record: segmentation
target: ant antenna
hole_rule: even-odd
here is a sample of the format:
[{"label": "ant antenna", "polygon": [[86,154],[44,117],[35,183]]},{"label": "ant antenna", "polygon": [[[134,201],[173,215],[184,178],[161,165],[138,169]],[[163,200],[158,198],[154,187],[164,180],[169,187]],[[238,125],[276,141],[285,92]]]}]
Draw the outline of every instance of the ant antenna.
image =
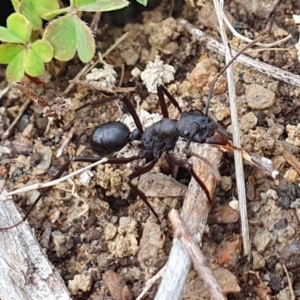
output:
[{"label": "ant antenna", "polygon": [[260,37],[248,44],[246,46],[236,53],[236,54],[227,65],[224,66],[221,70],[216,76],[211,83],[210,86],[209,92],[206,105],[205,111],[204,113],[206,117],[208,114],[208,110],[210,105],[210,101],[212,97],[213,91],[215,84],[219,78],[227,69],[239,56],[249,48],[256,44],[257,43],[261,40],[261,37]]}]

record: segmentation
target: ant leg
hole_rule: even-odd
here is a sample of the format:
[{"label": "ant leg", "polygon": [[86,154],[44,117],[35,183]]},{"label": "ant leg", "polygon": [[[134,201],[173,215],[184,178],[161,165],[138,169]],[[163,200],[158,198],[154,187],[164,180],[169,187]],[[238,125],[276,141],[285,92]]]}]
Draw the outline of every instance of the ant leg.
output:
[{"label": "ant leg", "polygon": [[158,161],[158,158],[155,158],[155,159],[143,167],[132,173],[126,178],[126,181],[127,183],[136,194],[138,194],[154,215],[157,219],[158,223],[161,224],[161,223],[157,214],[152,207],[148,201],[146,195],[135,185],[131,182],[134,178],[138,177],[150,171]]},{"label": "ant leg", "polygon": [[179,165],[178,166],[183,168],[186,169],[197,182],[201,187],[205,193],[211,205],[213,206],[212,200],[209,192],[205,184],[204,183],[198,176],[195,172],[192,165],[189,163],[184,161],[178,160],[173,157],[168,153],[166,151],[166,157],[169,161],[175,165]]},{"label": "ant leg", "polygon": [[114,101],[112,100],[117,100],[121,97],[118,95],[112,95],[114,96],[107,97],[103,99],[96,100],[88,103],[83,104],[83,105],[76,109],[75,108],[75,112],[76,112],[88,106],[95,106],[103,104],[107,102]]},{"label": "ant leg", "polygon": [[142,135],[144,131],[143,128],[142,124],[138,115],[135,108],[134,107],[128,98],[124,95],[119,99],[125,104],[125,105],[127,109],[132,117],[138,129],[140,134]]},{"label": "ant leg", "polygon": [[182,111],[178,103],[171,93],[168,91],[166,87],[162,84],[158,84],[157,87],[157,91],[160,104],[163,116],[165,117],[163,118],[169,118],[169,116],[167,106],[165,100],[164,95],[166,95],[170,101],[179,111],[181,113]]}]

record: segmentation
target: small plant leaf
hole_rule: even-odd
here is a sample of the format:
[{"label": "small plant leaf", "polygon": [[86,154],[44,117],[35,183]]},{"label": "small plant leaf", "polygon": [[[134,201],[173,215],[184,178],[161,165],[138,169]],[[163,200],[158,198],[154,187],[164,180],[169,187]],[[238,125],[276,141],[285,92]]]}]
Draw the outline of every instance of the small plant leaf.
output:
[{"label": "small plant leaf", "polygon": [[0,26],[0,41],[4,42],[13,43],[24,43],[24,40],[14,34],[8,29],[4,27]]},{"label": "small plant leaf", "polygon": [[81,61],[85,63],[91,61],[94,55],[95,51],[95,43],[94,38],[90,29],[82,20],[75,15],[74,18],[74,22],[76,30],[76,42],[78,55]]},{"label": "small plant leaf", "polygon": [[88,62],[93,58],[95,50],[95,42],[91,31],[87,25],[78,17],[75,15],[67,15],[51,22],[46,29],[44,34],[44,38],[50,42],[54,49],[54,57],[59,60],[64,61],[69,60],[73,58],[77,50],[80,59],[84,62]]},{"label": "small plant leaf", "polygon": [[25,49],[22,49],[9,64],[6,70],[6,76],[9,82],[19,82],[24,76],[24,63]]},{"label": "small plant leaf", "polygon": [[77,0],[75,1],[74,1],[77,8],[81,11],[82,11],[103,12],[121,9],[128,6],[129,5],[129,1],[125,0]]},{"label": "small plant leaf", "polygon": [[43,37],[50,42],[54,49],[54,57],[59,60],[63,61],[67,61],[73,58],[76,52],[76,32],[74,24],[74,17],[71,15],[66,15],[55,20],[50,23],[46,29]]},{"label": "small plant leaf", "polygon": [[18,7],[18,11],[24,15],[30,21],[32,25],[34,30],[38,30],[42,28],[42,19],[49,20],[56,16],[54,15],[47,15],[48,13],[59,9],[59,5],[57,0],[21,0],[19,5]]},{"label": "small plant leaf", "polygon": [[33,30],[37,30],[42,29],[42,20],[39,15],[35,8],[34,4],[30,1],[26,1],[25,0],[21,1],[18,7],[18,11],[24,15],[30,22],[32,26]]},{"label": "small plant leaf", "polygon": [[31,25],[30,23],[26,17],[19,13],[12,13],[7,19],[7,26],[8,30],[12,32],[15,36],[17,36],[22,39],[25,43],[29,41],[31,34],[32,30]]},{"label": "small plant leaf", "polygon": [[24,63],[25,72],[29,75],[33,77],[36,77],[44,73],[45,69],[44,63],[34,50],[31,47],[27,52],[25,56]]},{"label": "small plant leaf", "polygon": [[0,64],[8,64],[25,48],[21,45],[11,44],[3,44],[1,45],[0,46]]},{"label": "small plant leaf", "polygon": [[31,32],[31,26],[29,21],[22,15],[18,13],[13,13],[8,17],[7,22],[7,28],[0,26],[0,41],[4,42],[13,43],[21,43],[23,44],[30,40]]},{"label": "small plant leaf", "polygon": [[[46,14],[54,10],[58,10],[60,8],[57,0],[31,0],[29,1],[33,2],[38,13],[43,19],[50,20],[46,17]],[[29,0],[25,0],[27,1]]]},{"label": "small plant leaf", "polygon": [[144,6],[147,6],[148,0],[136,0],[137,2]]},{"label": "small plant leaf", "polygon": [[51,11],[44,15],[44,17],[46,20],[50,20],[54,18],[59,15],[65,14],[70,12],[72,8],[70,7],[66,7],[64,8],[58,9]]},{"label": "small plant leaf", "polygon": [[41,60],[46,63],[51,61],[53,57],[54,53],[54,50],[51,44],[46,40],[38,40],[31,45],[32,49]]}]

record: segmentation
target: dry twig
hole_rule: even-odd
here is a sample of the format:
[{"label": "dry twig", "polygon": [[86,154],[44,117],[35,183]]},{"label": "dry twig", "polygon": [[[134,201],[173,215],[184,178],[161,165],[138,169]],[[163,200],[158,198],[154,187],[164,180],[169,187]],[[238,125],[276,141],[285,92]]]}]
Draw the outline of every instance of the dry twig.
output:
[{"label": "dry twig", "polygon": [[128,33],[127,31],[125,34],[118,39],[116,41],[102,56],[100,54],[99,60],[98,58],[96,62],[92,62],[90,63],[85,65],[81,71],[79,72],[73,80],[75,81],[73,82],[72,80],[68,82],[70,83],[64,92],[64,95],[66,95],[71,91],[74,86],[74,83],[80,81],[80,77],[86,74],[92,69],[106,56],[120,43],[127,37]]},{"label": "dry twig", "polygon": [[[7,231],[0,234],[0,299],[26,299],[30,300],[55,299],[71,299],[68,291],[61,277],[48,260],[46,255],[39,244],[28,224],[25,223],[15,228]],[[1,227],[6,227],[17,222],[21,217],[13,202],[11,200],[7,203],[0,202],[0,213]],[[0,192],[6,193],[4,186],[4,181],[0,181]]]},{"label": "dry twig", "polygon": [[162,269],[151,278],[148,280],[147,281],[143,290],[136,299],[136,300],[140,300],[145,296],[148,291],[153,285],[153,284],[161,278],[163,278],[162,277],[164,273],[165,267],[162,268]]},{"label": "dry twig", "polygon": [[10,196],[17,194],[22,193],[33,190],[40,189],[53,186],[58,184],[74,176],[94,167],[98,165],[98,164],[105,163],[108,159],[104,157],[98,161],[85,167],[68,174],[69,175],[64,176],[52,181],[44,183],[39,183],[28,186],[12,191],[13,192],[4,193],[0,196],[0,200],[5,200]]},{"label": "dry twig", "polygon": [[[186,278],[189,272],[191,264],[191,259],[186,250],[179,239],[175,237],[173,240],[173,244],[162,280],[161,284],[155,298],[161,300],[168,299],[176,300],[182,298],[182,293]],[[181,216],[185,223],[187,228],[195,242],[200,243],[205,227],[210,206],[204,192],[195,180],[192,179],[185,197]],[[192,159],[194,170],[205,184],[210,194],[213,195],[216,184],[216,180],[214,176],[214,172],[207,165],[204,161],[194,156]],[[218,168],[222,154],[220,150],[206,145],[192,144],[191,147],[192,151],[199,153],[199,155],[212,163],[214,168]]]},{"label": "dry twig", "polygon": [[[294,74],[289,72],[270,65],[253,59],[245,55],[240,55],[236,61],[246,66],[251,67],[261,72],[278,80],[300,87],[300,76]],[[186,20],[182,20],[181,22],[190,33],[198,40],[205,45],[208,49],[221,55],[225,55],[225,49],[224,45],[211,37],[207,36],[204,32],[198,29],[193,26]],[[236,55],[237,51],[231,49],[231,53],[233,56]]]},{"label": "dry twig", "polygon": [[214,277],[211,270],[208,266],[208,262],[206,258],[202,252],[199,247],[194,241],[185,226],[184,223],[176,210],[173,209],[169,214],[170,220],[174,228],[174,235],[181,240],[185,248],[189,254],[193,261],[194,267],[202,278],[204,282],[208,289],[211,299],[218,300],[223,300],[227,299],[222,290],[220,286]]},{"label": "dry twig", "polygon": [[[241,221],[241,228],[243,244],[244,255],[251,255],[251,248],[248,223],[246,198],[243,163],[242,153],[237,150],[234,153],[235,162],[236,182],[238,194],[239,202],[239,209]],[[232,66],[229,66],[227,70],[226,70],[228,86],[228,91],[230,102],[231,118],[233,141],[234,145],[239,148],[241,147],[239,132],[238,112],[236,104],[236,97]],[[222,15],[219,8],[219,2],[221,5],[222,10],[223,8],[223,0],[214,0],[215,7],[218,18],[221,36],[222,38],[225,51],[226,63],[227,64],[231,61],[232,57],[231,55],[231,51],[228,45],[228,41],[223,22]]]},{"label": "dry twig", "polygon": [[15,126],[19,120],[22,116],[24,112],[27,108],[31,102],[31,99],[27,99],[23,104],[19,110],[17,117],[16,117],[7,129],[3,134],[1,137],[2,140],[4,140],[8,137]]}]

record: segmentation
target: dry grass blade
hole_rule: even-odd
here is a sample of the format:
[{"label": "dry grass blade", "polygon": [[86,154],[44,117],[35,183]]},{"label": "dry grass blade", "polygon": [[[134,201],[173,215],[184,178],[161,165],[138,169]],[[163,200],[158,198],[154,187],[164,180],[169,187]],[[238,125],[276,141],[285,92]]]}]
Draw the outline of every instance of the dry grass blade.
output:
[{"label": "dry grass blade", "polygon": [[[241,220],[241,228],[242,234],[244,255],[250,255],[251,250],[251,246],[250,242],[248,221],[247,210],[246,198],[243,163],[242,153],[236,150],[234,153],[235,163],[236,180],[238,196],[239,200],[239,208]],[[238,112],[236,104],[236,97],[232,66],[230,66],[226,71],[228,86],[228,90],[230,102],[231,118],[232,129],[233,135],[233,142],[235,146],[240,148],[239,124],[238,119]],[[228,40],[226,35],[225,28],[223,23],[222,14],[218,9],[220,7],[219,2],[223,8],[223,1],[214,0],[216,11],[218,18],[220,28],[220,32],[225,50],[226,65],[230,62],[232,58],[230,49],[228,45]]]},{"label": "dry grass blade", "polygon": [[[298,87],[300,87],[300,76],[262,62],[253,59],[245,55],[240,55],[236,61],[244,65],[255,69],[258,71],[268,75],[276,79]],[[224,45],[211,37],[207,36],[204,32],[194,27],[186,20],[182,20],[181,22],[188,31],[198,40],[210,50],[215,52],[221,55],[225,55],[225,49]],[[237,51],[231,49],[231,53],[234,57],[236,55]]]}]

